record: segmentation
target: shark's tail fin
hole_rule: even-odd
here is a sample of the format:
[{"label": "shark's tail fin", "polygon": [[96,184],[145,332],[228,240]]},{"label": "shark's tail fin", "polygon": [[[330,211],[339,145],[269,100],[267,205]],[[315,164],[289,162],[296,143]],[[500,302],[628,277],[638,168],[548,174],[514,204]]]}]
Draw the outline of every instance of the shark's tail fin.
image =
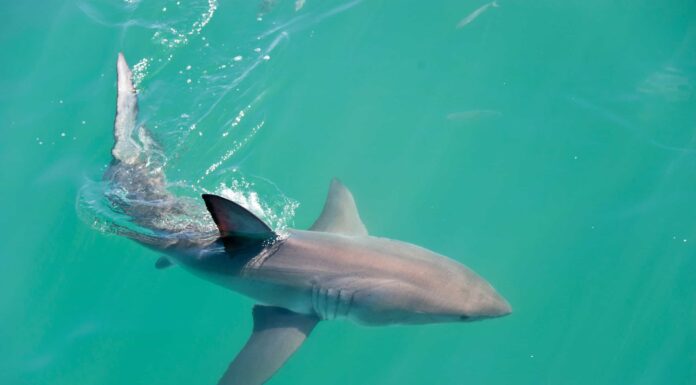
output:
[{"label": "shark's tail fin", "polygon": [[[114,145],[112,149],[113,161],[133,165],[146,162],[152,165],[154,156],[162,154],[159,145],[143,125],[138,126],[138,95],[132,80],[133,76],[123,54],[119,52],[117,63],[117,94],[116,113],[114,125]],[[161,171],[161,167],[149,167],[156,171]]]},{"label": "shark's tail fin", "polygon": [[119,53],[117,63],[117,94],[116,113],[114,125],[114,145],[112,149],[113,160],[111,165],[104,175],[104,179],[116,184],[128,193],[132,198],[149,201],[166,199],[171,196],[165,188],[164,158],[158,144],[144,126],[138,124],[138,102],[137,91],[132,80],[132,73],[123,54]]},{"label": "shark's tail fin", "polygon": [[141,151],[141,146],[133,139],[133,132],[136,128],[138,111],[137,92],[132,81],[132,73],[127,63],[123,54],[119,52],[117,63],[117,105],[114,126],[114,145],[111,153],[116,161],[132,164],[136,162]]}]

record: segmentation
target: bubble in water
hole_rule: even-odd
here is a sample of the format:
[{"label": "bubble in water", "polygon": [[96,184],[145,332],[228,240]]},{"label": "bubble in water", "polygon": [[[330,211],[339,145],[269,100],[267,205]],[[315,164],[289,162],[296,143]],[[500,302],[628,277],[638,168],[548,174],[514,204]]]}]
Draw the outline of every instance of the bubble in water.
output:
[{"label": "bubble in water", "polygon": [[147,71],[150,65],[151,60],[147,58],[143,58],[133,66],[132,71],[132,78],[134,86],[137,88],[140,84],[147,74]]}]

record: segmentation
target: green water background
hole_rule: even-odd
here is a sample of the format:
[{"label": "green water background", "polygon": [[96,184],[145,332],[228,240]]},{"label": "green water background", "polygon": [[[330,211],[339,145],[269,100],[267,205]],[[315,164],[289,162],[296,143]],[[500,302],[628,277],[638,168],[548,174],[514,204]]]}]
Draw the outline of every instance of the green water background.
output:
[{"label": "green water background", "polygon": [[[345,322],[324,322],[270,383],[279,384],[696,384],[696,99],[696,4],[692,1],[500,1],[500,7],[490,7],[459,29],[455,26],[486,2],[365,1],[357,3],[309,0],[297,13],[291,1],[280,1],[258,20],[258,2],[220,1],[207,23],[197,30],[209,9],[209,1],[50,1],[2,2],[0,33],[0,160],[2,164],[0,198],[0,384],[214,384],[251,330],[250,300],[197,279],[177,268],[159,272],[152,267],[158,255],[126,239],[99,232],[78,217],[78,192],[89,180],[98,180],[110,158],[115,95],[115,58],[123,50],[132,65],[147,57],[151,62],[141,81],[141,116],[173,157],[167,170],[170,179],[213,190],[240,172],[269,180],[298,204],[293,226],[305,229],[319,213],[330,178],[337,175],[352,189],[369,232],[419,244],[459,260],[489,280],[514,305],[512,316],[484,322],[407,327],[367,328]],[[239,140],[250,139],[209,177],[197,180]],[[253,106],[236,131],[230,124],[247,105]],[[232,82],[256,61],[260,63],[237,84]],[[271,205],[277,195],[259,192]]]}]

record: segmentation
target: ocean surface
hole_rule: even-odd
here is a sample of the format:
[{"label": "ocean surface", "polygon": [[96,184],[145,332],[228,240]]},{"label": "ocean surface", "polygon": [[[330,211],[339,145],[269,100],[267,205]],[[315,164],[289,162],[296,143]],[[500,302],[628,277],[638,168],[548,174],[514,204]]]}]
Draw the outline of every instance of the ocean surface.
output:
[{"label": "ocean surface", "polygon": [[330,180],[337,176],[351,189],[369,233],[416,243],[462,262],[490,281],[514,308],[512,316],[472,323],[370,328],[343,321],[321,323],[270,384],[463,384],[607,384],[696,384],[696,1],[470,1],[290,0],[238,1],[216,0],[35,0],[2,2],[0,32],[0,385],[214,384],[250,334],[252,301],[174,268],[156,271],[157,253],[112,233],[129,221],[101,203],[101,176],[111,159],[116,90],[116,57],[122,51],[133,69],[140,97],[140,120],[161,144],[168,181],[176,192],[194,199],[204,192],[223,194],[245,205],[277,229],[309,227],[320,212]]}]

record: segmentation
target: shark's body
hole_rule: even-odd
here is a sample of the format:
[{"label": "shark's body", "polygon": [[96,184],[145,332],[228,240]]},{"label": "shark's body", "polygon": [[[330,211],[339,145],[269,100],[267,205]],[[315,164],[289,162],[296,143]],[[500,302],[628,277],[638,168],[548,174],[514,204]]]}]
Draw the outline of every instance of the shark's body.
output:
[{"label": "shark's body", "polygon": [[115,126],[114,159],[104,178],[123,193],[108,198],[134,222],[152,231],[148,234],[124,230],[122,234],[167,255],[156,263],[160,269],[176,263],[197,276],[252,298],[259,303],[254,309],[254,330],[248,342],[229,367],[219,384],[253,385],[264,383],[292,355],[319,321],[344,318],[366,325],[417,324],[440,322],[462,322],[510,314],[510,306],[488,283],[463,265],[426,249],[407,243],[369,235],[359,216],[351,193],[337,180],[333,180],[322,214],[308,231],[290,229],[286,236],[280,237],[259,219],[242,207],[221,197],[204,194],[203,199],[219,231],[179,222],[175,226],[162,218],[169,216],[197,216],[200,212],[191,201],[173,196],[166,188],[162,167],[155,162],[159,149],[143,127],[137,127],[137,97],[124,56],[119,55],[117,112]]}]

